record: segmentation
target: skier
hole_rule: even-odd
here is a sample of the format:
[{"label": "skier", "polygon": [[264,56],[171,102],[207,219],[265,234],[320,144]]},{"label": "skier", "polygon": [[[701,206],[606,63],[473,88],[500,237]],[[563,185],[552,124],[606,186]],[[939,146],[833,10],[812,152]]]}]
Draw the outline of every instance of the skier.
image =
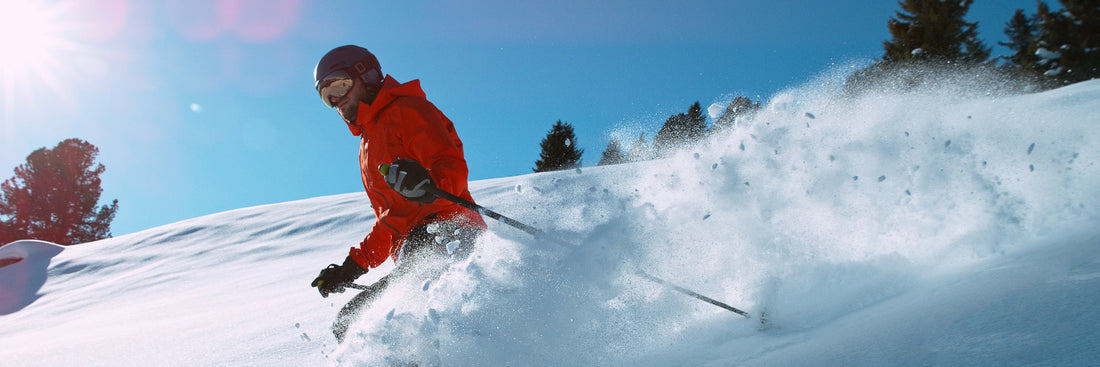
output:
[{"label": "skier", "polygon": [[[333,327],[333,332],[341,342],[348,326],[368,304],[384,290],[391,277],[407,273],[430,256],[464,257],[472,250],[476,237],[487,228],[485,222],[477,212],[436,197],[424,188],[433,186],[472,202],[467,180],[468,172],[461,142],[451,121],[426,98],[418,80],[400,83],[389,75],[383,76],[377,58],[365,48],[349,45],[335,48],[322,57],[314,71],[316,89],[325,105],[336,109],[353,135],[361,137],[359,157],[362,181],[376,216],[373,227],[358,247],[353,247],[341,265],[329,264],[311,284],[324,298],[333,293],[341,293],[359,277],[391,258],[397,263],[396,269],[359,294],[342,309]],[[388,170],[379,169],[388,164]]]}]

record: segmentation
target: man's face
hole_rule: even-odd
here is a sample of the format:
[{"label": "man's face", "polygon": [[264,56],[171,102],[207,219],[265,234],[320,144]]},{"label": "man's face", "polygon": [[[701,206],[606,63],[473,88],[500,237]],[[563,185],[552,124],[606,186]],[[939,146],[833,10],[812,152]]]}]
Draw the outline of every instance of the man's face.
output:
[{"label": "man's face", "polygon": [[363,83],[355,78],[352,89],[342,97],[330,97],[330,101],[337,110],[340,116],[347,122],[355,122],[358,112],[359,102],[364,100],[366,92]]}]

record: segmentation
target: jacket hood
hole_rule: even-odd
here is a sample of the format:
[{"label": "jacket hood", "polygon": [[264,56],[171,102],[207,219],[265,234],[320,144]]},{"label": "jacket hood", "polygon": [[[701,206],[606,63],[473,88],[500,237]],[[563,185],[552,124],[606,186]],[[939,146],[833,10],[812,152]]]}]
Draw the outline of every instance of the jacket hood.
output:
[{"label": "jacket hood", "polygon": [[369,123],[375,123],[375,117],[387,106],[400,97],[409,97],[426,98],[426,95],[421,88],[419,80],[414,80],[404,83],[399,82],[391,76],[387,74],[379,91],[373,103],[367,104],[361,102],[358,111],[355,123],[347,123],[352,134],[356,136],[361,136],[363,131],[363,126]]}]

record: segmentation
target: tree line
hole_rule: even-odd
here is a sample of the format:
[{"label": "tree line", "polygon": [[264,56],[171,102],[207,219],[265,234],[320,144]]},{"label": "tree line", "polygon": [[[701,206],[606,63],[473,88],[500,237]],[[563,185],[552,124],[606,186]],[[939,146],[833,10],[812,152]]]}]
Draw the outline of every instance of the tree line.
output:
[{"label": "tree line", "polygon": [[944,71],[991,75],[1025,90],[1040,91],[1100,77],[1100,0],[1058,0],[1063,9],[1054,12],[1045,1],[1037,1],[1036,11],[1030,14],[1023,9],[1017,9],[1003,30],[1009,41],[997,43],[1012,51],[1008,56],[990,58],[991,49],[978,38],[978,23],[964,20],[974,0],[907,0],[899,2],[901,9],[886,23],[892,38],[883,43],[885,54],[870,66],[853,74],[845,83],[846,92],[855,93],[877,86],[904,88],[920,85]]},{"label": "tree line", "polygon": [[[1009,41],[998,43],[1012,51],[1008,56],[991,58],[991,49],[978,38],[978,23],[965,20],[974,0],[903,0],[898,2],[900,9],[886,22],[891,38],[883,42],[884,55],[869,66],[852,74],[844,83],[845,93],[853,95],[878,87],[911,88],[921,85],[946,71],[991,75],[1007,81],[1023,90],[1040,91],[1100,77],[1100,0],[1058,0],[1063,9],[1054,12],[1044,1],[1038,1],[1034,14],[1018,8],[1003,30]],[[760,103],[739,95],[734,99],[709,129],[698,101],[685,112],[670,116],[649,144],[643,134],[633,143],[630,151],[626,151],[623,142],[613,138],[604,150],[598,165],[618,164],[667,156],[676,147],[701,141],[710,134],[736,125],[737,121],[750,116],[760,109]],[[559,120],[542,142],[540,157],[533,171],[540,172],[580,167],[583,149],[578,148],[572,125]]]}]

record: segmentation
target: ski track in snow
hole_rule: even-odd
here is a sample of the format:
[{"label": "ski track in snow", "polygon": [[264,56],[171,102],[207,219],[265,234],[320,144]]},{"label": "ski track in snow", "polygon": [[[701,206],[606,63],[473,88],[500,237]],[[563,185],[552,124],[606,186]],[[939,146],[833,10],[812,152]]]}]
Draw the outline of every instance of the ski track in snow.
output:
[{"label": "ski track in snow", "polygon": [[[50,264],[39,285],[18,287],[20,309],[0,317],[0,361],[14,365],[374,365],[403,361],[450,365],[1017,365],[1026,364],[1085,365],[1100,362],[1100,313],[1100,230],[1096,229],[1100,180],[1100,80],[1037,94],[975,96],[960,92],[886,93],[846,99],[814,85],[777,94],[757,116],[731,131],[663,160],[472,182],[473,197],[483,206],[546,231],[576,248],[537,241],[494,220],[471,259],[454,265],[438,280],[412,278],[397,283],[351,328],[348,341],[338,346],[326,328],[352,292],[321,299],[308,284],[327,263],[338,262],[374,221],[365,194],[353,193],[229,211],[67,249],[52,257],[33,254],[20,263]],[[757,315],[767,310],[769,327],[667,289],[634,275],[640,269]],[[392,269],[390,262],[359,280],[367,285]]]}]

